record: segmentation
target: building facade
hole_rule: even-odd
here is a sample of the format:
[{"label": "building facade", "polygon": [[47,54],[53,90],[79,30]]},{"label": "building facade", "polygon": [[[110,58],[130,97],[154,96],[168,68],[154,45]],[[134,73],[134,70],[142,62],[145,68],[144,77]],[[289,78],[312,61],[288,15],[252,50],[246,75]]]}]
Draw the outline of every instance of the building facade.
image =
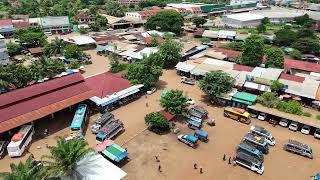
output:
[{"label": "building facade", "polygon": [[224,24],[226,27],[239,28],[254,28],[261,24],[261,21],[264,17],[260,15],[257,15],[249,13],[241,13],[237,14],[232,14],[223,16],[223,20]]},{"label": "building facade", "polygon": [[150,18],[151,16],[155,15],[160,12],[167,11],[175,11],[171,9],[154,9],[152,10],[139,11],[133,12],[127,12],[125,16],[128,18],[132,18],[138,20],[146,20]]},{"label": "building facade", "polygon": [[95,22],[96,17],[94,16],[92,16],[84,14],[80,14],[76,16],[76,20],[77,18],[79,22],[79,24],[91,24]]},{"label": "building facade", "polygon": [[6,38],[7,38],[11,37],[14,33],[15,32],[15,28],[14,27],[11,19],[7,20],[0,20],[0,35],[1,35]]},{"label": "building facade", "polygon": [[8,51],[6,47],[5,40],[4,36],[0,35],[0,64],[3,65],[7,65],[9,62],[9,58]]}]

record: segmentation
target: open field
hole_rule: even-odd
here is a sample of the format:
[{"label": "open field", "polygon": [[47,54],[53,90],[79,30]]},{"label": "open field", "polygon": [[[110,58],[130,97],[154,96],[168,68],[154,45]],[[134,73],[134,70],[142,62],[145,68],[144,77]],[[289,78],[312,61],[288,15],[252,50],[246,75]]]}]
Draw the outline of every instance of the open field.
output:
[{"label": "open field", "polygon": [[[145,129],[144,116],[150,112],[160,110],[159,101],[161,90],[159,90],[151,96],[144,96],[133,102],[113,111],[115,117],[121,119],[125,125],[126,131],[117,137],[115,141],[121,145],[128,149],[130,160],[121,168],[129,174],[125,179],[132,180],[169,179],[167,180],[188,179],[197,179],[220,180],[228,179],[251,180],[255,179],[260,180],[291,179],[298,180],[309,179],[309,177],[319,171],[320,163],[319,141],[315,139],[310,135],[304,135],[299,132],[293,132],[279,126],[273,127],[266,122],[262,122],[254,119],[251,125],[256,124],[262,125],[268,129],[276,139],[276,146],[270,148],[270,153],[265,156],[265,173],[261,176],[247,169],[238,166],[234,167],[226,162],[222,161],[223,154],[227,154],[227,158],[234,154],[236,146],[248,130],[250,126],[236,122],[230,119],[224,118],[222,113],[223,109],[206,104],[202,92],[196,87],[186,85],[179,82],[179,76],[175,75],[175,70],[164,70],[163,74],[159,83],[159,89],[168,88],[175,88],[183,90],[198,104],[205,106],[209,112],[209,118],[216,118],[216,126],[210,127],[205,124],[203,129],[209,133],[210,142],[206,143],[200,143],[198,148],[193,149],[178,141],[175,135],[171,133],[164,135],[157,135]],[[51,119],[41,120],[37,126],[38,132],[43,132],[43,129],[50,125],[50,136],[44,139],[39,138],[32,143],[29,150],[38,160],[43,154],[48,154],[48,150],[45,146],[45,142],[54,146],[57,136],[67,136],[69,132],[69,125],[73,114],[66,110],[57,114],[55,119]],[[282,146],[289,137],[311,145],[314,151],[314,159],[311,160],[282,150]],[[25,153],[24,157],[11,159],[7,156],[0,161],[0,167],[1,171],[9,171],[9,163],[26,159],[28,155]],[[94,137],[88,129],[85,136],[92,148],[95,143]],[[182,133],[193,133],[185,124],[177,123]],[[204,174],[200,174],[199,171],[193,169],[193,163],[197,163],[199,167],[203,167]],[[158,172],[158,164],[155,160],[155,156],[159,156],[160,162],[163,172]],[[98,117],[98,113],[90,118],[90,125]],[[37,149],[38,145],[42,149]]]}]

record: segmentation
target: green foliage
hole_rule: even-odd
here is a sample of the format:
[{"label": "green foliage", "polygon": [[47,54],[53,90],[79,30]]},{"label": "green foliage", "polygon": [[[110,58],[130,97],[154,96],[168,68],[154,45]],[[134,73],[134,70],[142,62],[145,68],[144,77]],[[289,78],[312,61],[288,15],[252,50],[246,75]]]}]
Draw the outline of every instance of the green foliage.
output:
[{"label": "green foliage", "polygon": [[140,1],[138,5],[140,8],[144,8],[156,6],[161,7],[165,7],[166,5],[166,1],[150,0],[146,1]]},{"label": "green foliage", "polygon": [[111,16],[119,17],[123,17],[125,14],[123,7],[116,1],[110,0],[108,0],[105,6],[106,15],[107,14]]},{"label": "green foliage", "polygon": [[319,120],[320,120],[320,115],[316,115],[316,119]]},{"label": "green foliage", "polygon": [[307,38],[300,38],[294,43],[293,43],[291,47],[296,49],[303,53],[310,53],[319,54],[320,52],[320,44],[318,40],[317,39]]},{"label": "green foliage", "polygon": [[256,35],[252,35],[246,39],[244,43],[244,49],[242,53],[242,55],[241,64],[256,67],[254,66],[258,66],[262,63],[262,59],[264,54],[264,42],[262,38]]},{"label": "green foliage", "polygon": [[29,69],[21,63],[15,63],[7,66],[5,70],[12,75],[11,76],[10,84],[12,84],[17,88],[21,88],[27,86],[27,83],[31,81],[32,80],[32,76]]},{"label": "green foliage", "polygon": [[167,92],[166,95],[162,96],[160,100],[160,104],[165,110],[166,111],[170,113],[170,114],[179,115],[183,114],[186,110],[187,104],[187,97],[183,95],[183,91],[177,90],[171,90]]},{"label": "green foliage", "polygon": [[129,81],[133,84],[144,84],[144,88],[146,89],[150,89],[150,88],[155,86],[159,79],[161,72],[163,64],[162,62],[163,62],[159,53],[155,53],[146,58],[146,57],[140,62],[135,63],[129,65],[127,74],[126,75]]},{"label": "green foliage", "polygon": [[163,63],[163,67],[166,68],[172,67],[176,65],[181,59],[182,44],[181,46],[181,44],[171,40],[165,40],[165,42],[161,43],[159,49],[159,53],[162,59]]},{"label": "green foliage", "polygon": [[13,56],[17,55],[21,54],[22,46],[21,48],[20,44],[14,43],[10,41],[10,42],[6,44],[8,51],[8,53],[10,57],[15,57]]},{"label": "green foliage", "polygon": [[79,25],[79,20],[75,17],[71,17],[70,21],[71,23],[71,24],[75,25]]},{"label": "green foliage", "polygon": [[302,107],[298,101],[292,100],[288,100],[290,101],[281,101],[277,103],[276,108],[280,111],[281,111],[292,114],[301,115],[302,115],[303,111],[302,112]]},{"label": "green foliage", "polygon": [[36,81],[47,77],[50,78],[65,71],[65,64],[62,62],[63,61],[50,59],[42,58],[41,59],[35,62],[29,66],[29,70],[31,74],[32,80],[34,80]]},{"label": "green foliage", "polygon": [[258,33],[265,33],[266,31],[267,30],[265,25],[263,24],[259,24],[256,29],[257,29]]},{"label": "green foliage", "polygon": [[257,102],[263,105],[264,106],[271,108],[275,108],[277,105],[279,101],[277,93],[273,92],[264,92],[263,94],[257,97]]},{"label": "green foliage", "polygon": [[163,34],[163,38],[166,39],[172,39],[173,37],[174,36],[170,33],[166,32]]},{"label": "green foliage", "polygon": [[222,46],[222,48],[233,50],[238,51],[243,51],[244,49],[244,43],[240,42],[231,42],[227,44]]},{"label": "green foliage", "polygon": [[297,39],[297,35],[295,31],[292,30],[290,26],[284,26],[284,27],[276,32],[275,33],[276,37],[275,35],[275,41],[274,39],[275,44],[276,44],[280,46],[289,46]]},{"label": "green foliage", "polygon": [[159,13],[158,13],[148,19],[145,25],[145,28],[149,30],[149,29],[154,30],[158,29],[162,31],[167,31],[172,32],[177,34],[181,34],[182,30],[181,28],[183,25],[184,20],[183,18],[178,12],[174,11],[164,11]]},{"label": "green foliage", "polygon": [[305,14],[305,15],[297,17],[294,18],[295,23],[304,27],[308,27],[307,28],[311,27],[314,22],[314,20],[310,18],[308,14]]},{"label": "green foliage", "polygon": [[64,56],[67,58],[71,58],[76,59],[80,58],[83,54],[83,52],[81,48],[75,45],[68,45],[65,47]]},{"label": "green foliage", "polygon": [[299,50],[294,49],[288,53],[289,56],[295,59],[301,59],[302,57],[302,56]]},{"label": "green foliage", "polygon": [[271,90],[274,91],[278,92],[282,91],[282,90],[284,86],[284,85],[277,80],[275,81],[271,81]]},{"label": "green foliage", "polygon": [[76,60],[72,60],[70,64],[68,65],[68,69],[79,69],[80,67],[80,63]]},{"label": "green foliage", "polygon": [[82,34],[87,34],[88,32],[88,30],[86,28],[80,27],[78,30],[79,33]]},{"label": "green foliage", "polygon": [[298,30],[297,33],[297,38],[308,38],[317,39],[317,36],[316,36],[314,31],[310,28],[302,28]]},{"label": "green foliage", "polygon": [[55,55],[59,55],[63,54],[64,50],[66,46],[66,45],[63,39],[58,39],[60,38],[56,37],[55,38],[51,43],[47,44],[44,48],[44,55],[47,56]]},{"label": "green foliage", "polygon": [[149,47],[157,47],[159,44],[156,38],[152,38],[152,41],[146,45]]},{"label": "green foliage", "polygon": [[201,17],[196,17],[192,19],[192,22],[197,26],[195,27],[199,27],[207,22],[207,20],[205,18]]},{"label": "green foliage", "polygon": [[307,117],[311,117],[313,115],[311,113],[307,112],[303,112],[302,115]]},{"label": "green foliage", "polygon": [[145,117],[145,123],[152,126],[153,127],[158,129],[165,130],[169,129],[169,122],[164,115],[163,115],[159,112],[154,112],[147,114]]},{"label": "green foliage", "polygon": [[129,64],[119,64],[115,66],[112,66],[110,71],[113,73],[117,73],[125,70],[128,68]]},{"label": "green foliage", "polygon": [[270,21],[268,17],[264,17],[261,22],[261,23],[265,25],[270,24]]},{"label": "green foliage", "polygon": [[102,29],[106,29],[108,22],[107,18],[103,16],[98,15],[96,18],[95,22],[94,23],[90,25],[90,29],[93,31],[97,32],[101,30]]},{"label": "green foliage", "polygon": [[8,172],[0,173],[0,176],[2,180],[41,180],[45,178],[46,177],[46,173],[45,168],[38,164],[35,164],[35,161],[30,157],[24,162],[26,163],[22,163],[20,160],[19,164],[10,163],[11,172]]},{"label": "green foliage", "polygon": [[109,56],[111,67],[116,66],[120,65],[119,64],[119,56],[115,53],[111,53]]},{"label": "green foliage", "polygon": [[231,91],[234,85],[234,79],[231,77],[226,73],[220,70],[218,71],[213,71],[209,73],[207,73],[203,79],[199,81],[199,86],[202,91],[206,94],[212,98],[215,98]]},{"label": "green foliage", "polygon": [[42,159],[45,159],[44,164],[48,166],[48,175],[52,176],[53,177],[57,177],[70,176],[74,174],[77,165],[76,163],[91,152],[92,152],[92,150],[87,148],[87,142],[82,140],[77,140],[73,139],[73,140],[66,141],[62,138],[58,138],[60,139],[57,142],[57,146],[53,146],[49,148],[51,155],[47,156],[43,156]]},{"label": "green foliage", "polygon": [[21,45],[26,48],[41,47],[43,47],[47,42],[45,34],[43,33],[41,27],[37,27],[30,26],[32,27],[26,28],[18,29],[15,34],[15,38],[19,40],[20,44]]},{"label": "green foliage", "polygon": [[200,39],[201,43],[210,43],[210,39],[205,37]]},{"label": "green foliage", "polygon": [[284,64],[284,55],[283,51],[279,48],[270,48],[266,50],[266,64],[268,67],[279,68],[283,68]]}]

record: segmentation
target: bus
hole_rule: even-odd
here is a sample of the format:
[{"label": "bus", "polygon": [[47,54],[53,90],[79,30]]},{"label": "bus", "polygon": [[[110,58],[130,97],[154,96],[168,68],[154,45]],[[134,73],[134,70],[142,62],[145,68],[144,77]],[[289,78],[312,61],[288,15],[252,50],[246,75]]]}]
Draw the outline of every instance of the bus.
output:
[{"label": "bus", "polygon": [[266,142],[264,137],[262,136],[257,135],[252,133],[248,133],[244,136],[243,141],[250,145],[254,146],[263,153],[266,154],[270,153],[269,152],[269,147],[267,142]]},{"label": "bus", "polygon": [[242,109],[238,108],[229,107],[225,107],[224,110],[224,116],[238,121],[246,124],[250,124],[251,122],[250,115],[251,114],[246,111]]},{"label": "bus", "polygon": [[264,167],[262,162],[252,156],[249,155],[242,152],[237,152],[236,157],[235,155],[234,161],[238,164],[251,170],[261,175],[262,175],[264,171]]},{"label": "bus", "polygon": [[22,155],[26,147],[27,146],[28,146],[32,139],[32,135],[33,136],[35,132],[33,126],[31,125],[23,125],[19,131],[19,132],[14,135],[11,140],[7,147],[8,155],[11,157],[17,157]]},{"label": "bus", "polygon": [[80,104],[77,109],[74,116],[71,124],[70,129],[71,136],[75,136],[78,137],[83,135],[84,128],[86,124],[86,122],[88,118],[88,106],[85,104]]},{"label": "bus", "polygon": [[245,142],[241,142],[238,146],[237,152],[240,151],[245,153],[258,159],[262,162],[264,162],[264,157],[261,151],[257,149],[253,146],[252,146],[249,144]]}]

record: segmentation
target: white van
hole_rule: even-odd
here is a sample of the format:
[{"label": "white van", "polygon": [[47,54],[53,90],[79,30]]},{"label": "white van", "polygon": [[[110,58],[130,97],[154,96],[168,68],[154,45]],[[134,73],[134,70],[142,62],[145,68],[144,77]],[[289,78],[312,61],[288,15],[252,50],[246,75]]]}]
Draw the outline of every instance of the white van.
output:
[{"label": "white van", "polygon": [[235,155],[234,161],[238,164],[247,168],[253,171],[258,173],[258,174],[262,175],[264,171],[264,167],[261,161],[260,161],[256,158],[245,153],[240,151],[241,152],[237,152],[236,157]]},{"label": "white van", "polygon": [[287,119],[282,118],[279,123],[279,125],[283,127],[287,127],[289,122]]},{"label": "white van", "polygon": [[8,154],[10,157],[14,157],[21,156],[23,153],[26,147],[27,146],[28,146],[32,139],[32,136],[35,134],[34,129],[32,125],[23,125],[19,131],[19,132],[14,135],[14,136],[19,135],[21,135],[21,138],[16,140],[13,140],[13,138],[7,147]]},{"label": "white van", "polygon": [[258,119],[262,121],[264,121],[266,118],[266,114],[265,113],[261,113],[258,115]]},{"label": "white van", "polygon": [[253,134],[257,134],[261,136],[265,137],[265,141],[268,142],[269,145],[274,146],[276,143],[275,139],[270,132],[269,132],[263,127],[259,126],[255,125],[257,126],[253,126],[250,128],[250,132],[255,133]]},{"label": "white van", "polygon": [[301,133],[308,135],[310,132],[311,127],[307,125],[304,125],[301,130]]}]

